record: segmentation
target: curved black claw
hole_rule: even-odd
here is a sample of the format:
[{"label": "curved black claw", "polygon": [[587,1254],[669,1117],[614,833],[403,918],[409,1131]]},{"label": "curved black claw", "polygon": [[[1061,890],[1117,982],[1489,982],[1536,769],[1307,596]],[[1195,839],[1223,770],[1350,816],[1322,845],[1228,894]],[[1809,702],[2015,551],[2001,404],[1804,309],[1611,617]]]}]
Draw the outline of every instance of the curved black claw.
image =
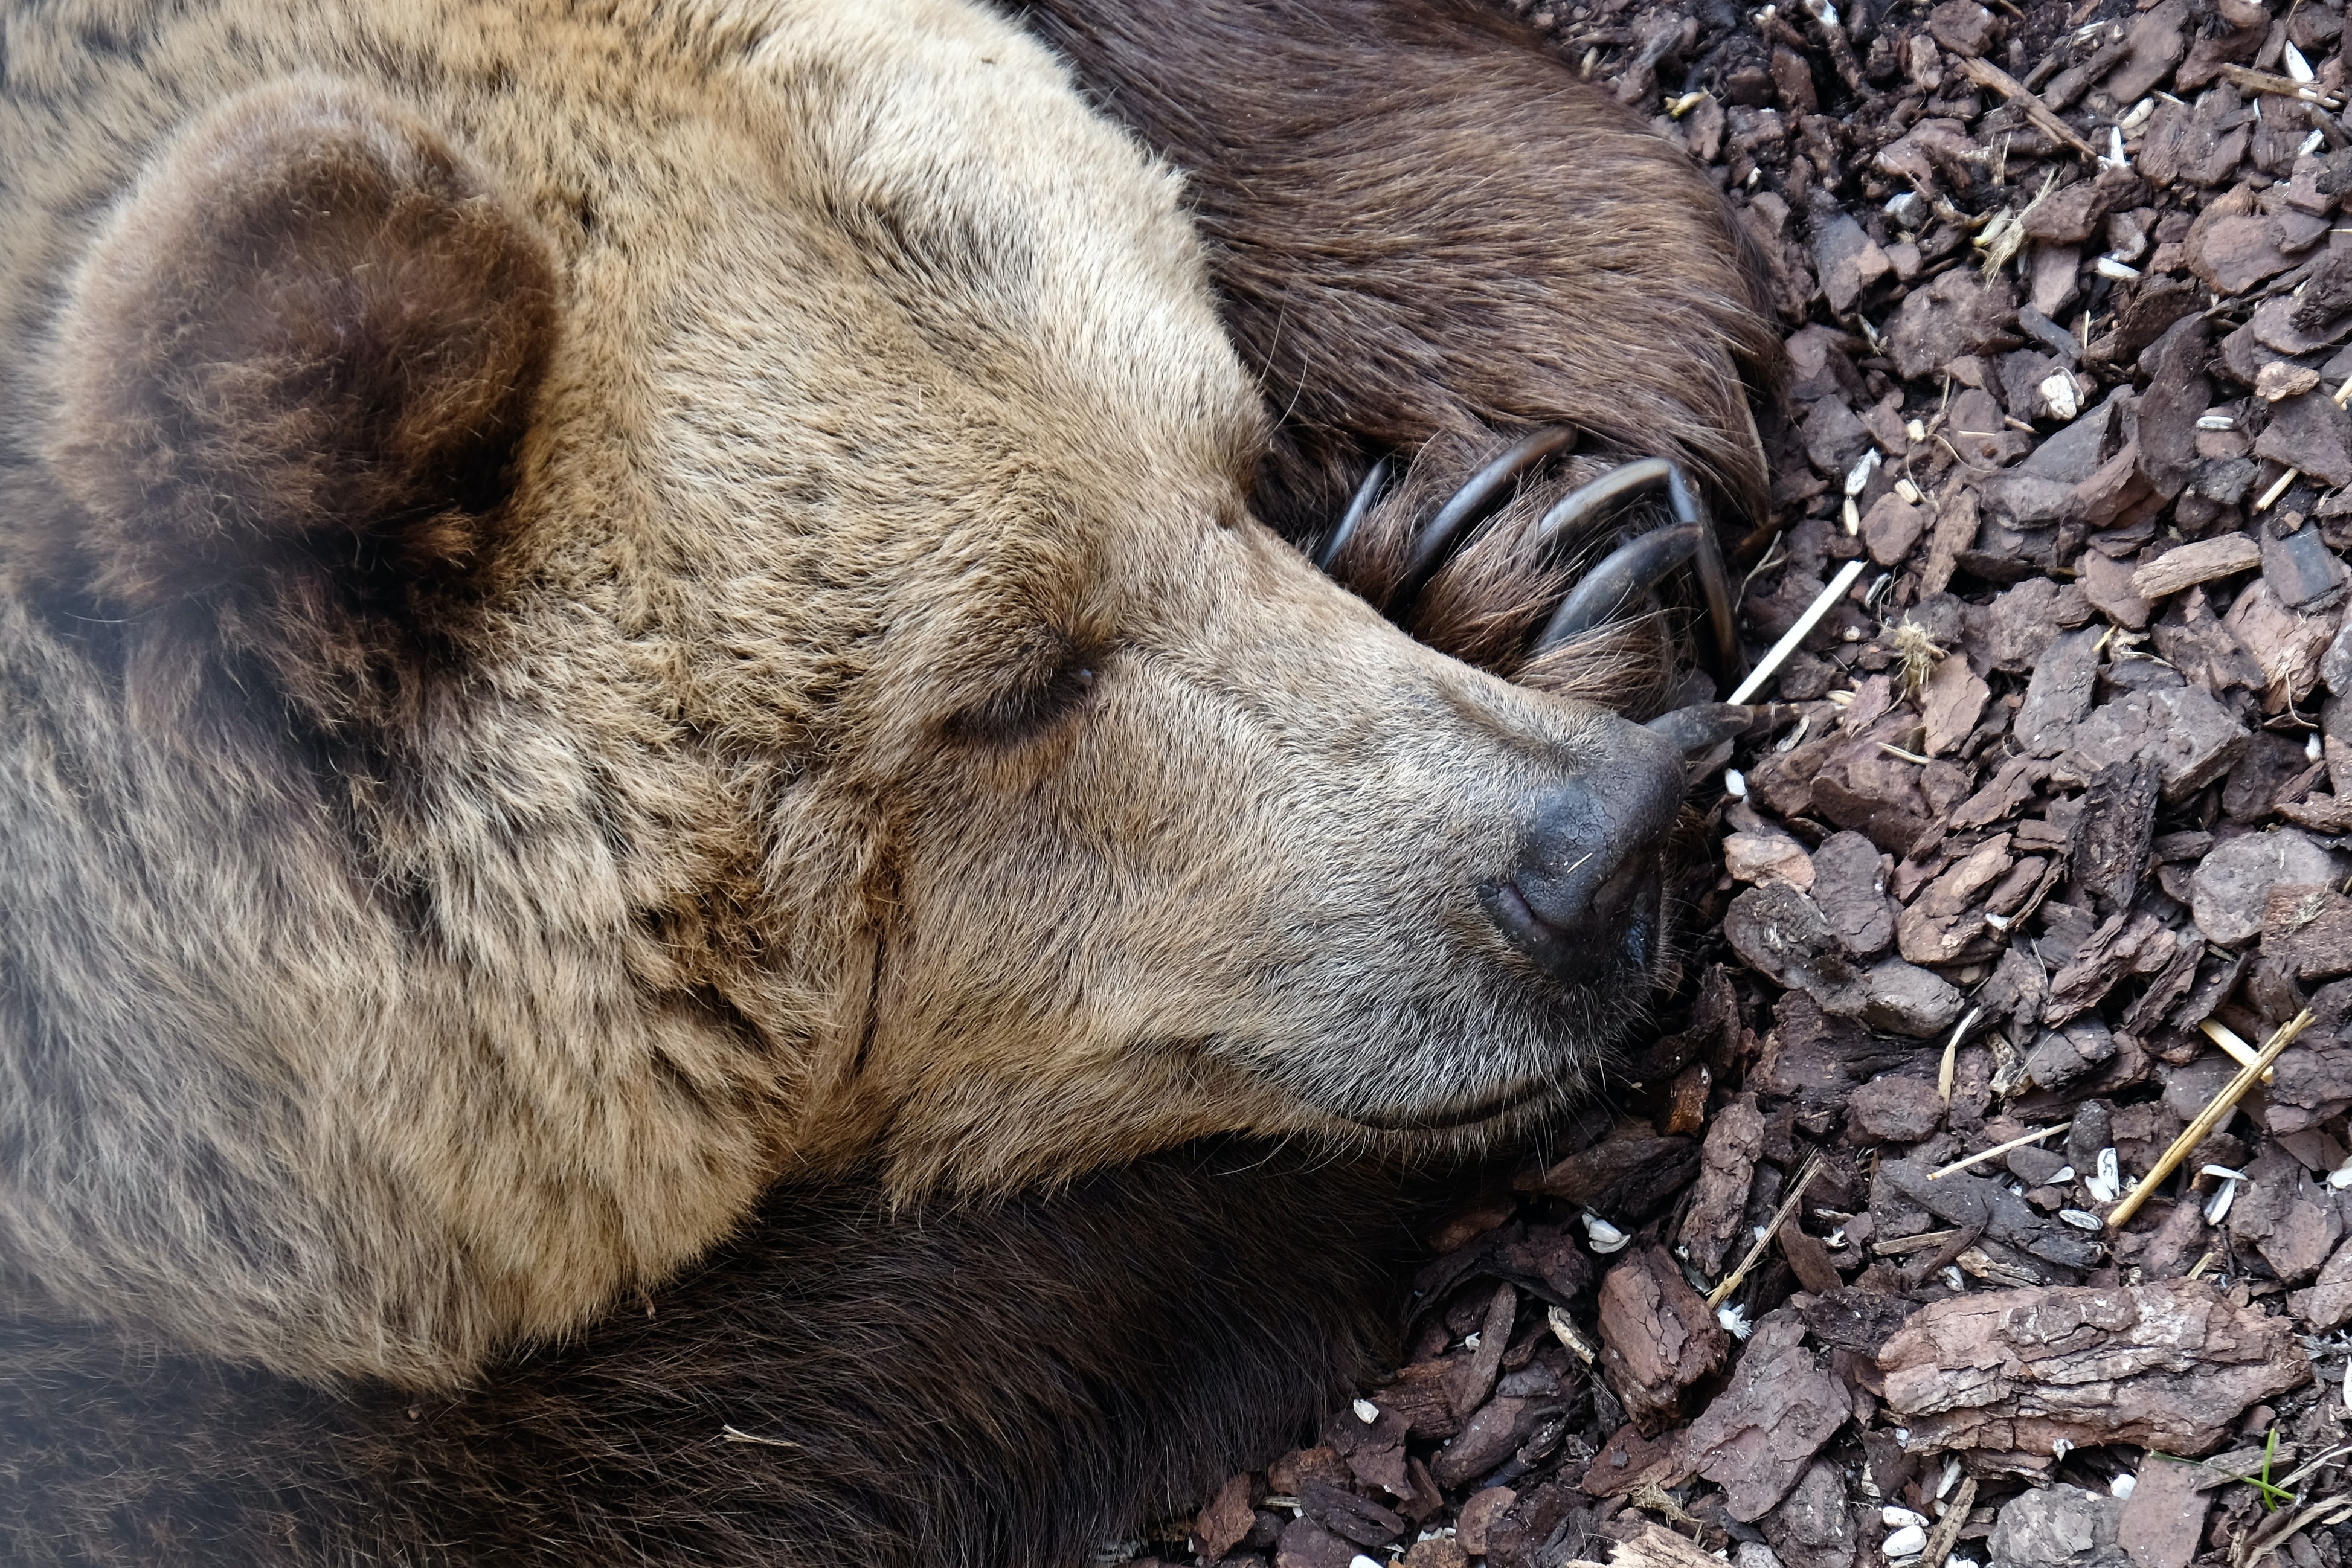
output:
[{"label": "curved black claw", "polygon": [[1328,574],[1333,564],[1359,530],[1364,520],[1386,491],[1394,469],[1392,456],[1384,456],[1376,462],[1357,489],[1339,524],[1316,555],[1316,566]]},{"label": "curved black claw", "polygon": [[1574,443],[1577,432],[1567,426],[1545,426],[1523,437],[1475,473],[1454,493],[1415,539],[1403,577],[1392,598],[1392,613],[1410,605],[1447,555],[1455,537],[1490,514],[1506,500],[1512,483],[1529,468]]},{"label": "curved black claw", "polygon": [[1658,716],[1647,721],[1643,727],[1669,741],[1687,755],[1701,752],[1746,731],[1765,710],[1759,708],[1722,703],[1699,703]]},{"label": "curved black claw", "polygon": [[1676,523],[1622,545],[1595,567],[1555,613],[1535,647],[1538,654],[1608,620],[1633,596],[1648,589],[1685,561],[1695,561],[1724,679],[1735,681],[1742,670],[1729,584],[1719,543],[1698,491],[1676,463],[1654,457],[1626,464],[1562,497],[1538,524],[1538,538],[1549,538],[1640,489],[1664,481]]}]

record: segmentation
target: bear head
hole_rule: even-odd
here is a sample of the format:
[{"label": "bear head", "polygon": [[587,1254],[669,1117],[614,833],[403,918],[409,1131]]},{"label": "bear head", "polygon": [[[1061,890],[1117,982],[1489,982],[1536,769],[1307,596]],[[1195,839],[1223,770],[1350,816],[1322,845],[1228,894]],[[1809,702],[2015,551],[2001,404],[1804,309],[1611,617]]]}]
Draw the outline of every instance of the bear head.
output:
[{"label": "bear head", "polygon": [[1259,389],[1222,335],[1176,178],[1085,107],[1045,51],[976,11],[908,4],[793,8],[659,37],[600,13],[454,46],[432,70],[359,72],[404,47],[386,18],[221,51],[194,22],[148,39],[142,90],[0,209],[53,275],[19,282],[6,360],[0,843],[8,984],[0,998],[0,1251],[13,1292],[297,1374],[447,1382],[516,1338],[559,1332],[721,1237],[778,1177],[872,1169],[899,1200],[1008,1191],[1223,1131],[1415,1151],[1471,1145],[1540,1116],[1639,1016],[1662,942],[1655,856],[1682,788],[1672,748],[1609,711],[1514,688],[1407,639],[1249,516],[1244,497],[1269,428]]}]

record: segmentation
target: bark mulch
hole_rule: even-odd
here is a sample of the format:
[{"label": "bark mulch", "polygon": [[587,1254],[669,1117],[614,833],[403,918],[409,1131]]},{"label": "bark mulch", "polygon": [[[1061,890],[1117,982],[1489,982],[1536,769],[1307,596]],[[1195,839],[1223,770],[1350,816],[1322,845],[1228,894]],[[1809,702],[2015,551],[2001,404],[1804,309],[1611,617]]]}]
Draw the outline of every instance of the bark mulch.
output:
[{"label": "bark mulch", "polygon": [[1422,1286],[1407,1364],[1267,1470],[1243,1475],[1128,1556],[1284,1568],[1528,1568],[1593,1560],[1765,1568],[2344,1566],[2352,1554],[2346,1370],[2352,1337],[2352,620],[2345,614],[2352,521],[2352,168],[2339,5],[2331,0],[1732,5],[1546,0],[1524,11],[1720,180],[1767,265],[1795,371],[1786,410],[1766,420],[1776,515],[1735,563],[1750,644],[1769,644],[1853,562],[1853,584],[1776,679],[1790,721],[1748,742],[1702,787],[1719,873],[1687,915],[1695,950],[1667,1033],[1612,1082],[1589,1130],[1454,1222]]}]

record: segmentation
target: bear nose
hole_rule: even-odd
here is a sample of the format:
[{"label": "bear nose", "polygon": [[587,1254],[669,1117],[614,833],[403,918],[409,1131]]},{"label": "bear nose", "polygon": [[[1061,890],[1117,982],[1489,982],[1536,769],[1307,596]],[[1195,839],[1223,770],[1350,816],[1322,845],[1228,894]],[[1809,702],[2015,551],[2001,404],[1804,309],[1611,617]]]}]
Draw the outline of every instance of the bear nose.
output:
[{"label": "bear nose", "polygon": [[1520,849],[1510,875],[1478,889],[1482,905],[1507,941],[1551,977],[1566,984],[1590,984],[1648,969],[1656,950],[1661,908],[1661,855],[1684,791],[1681,754],[1665,738],[1622,720],[1611,720],[1594,756],[1575,773],[1548,787],[1532,804]]}]

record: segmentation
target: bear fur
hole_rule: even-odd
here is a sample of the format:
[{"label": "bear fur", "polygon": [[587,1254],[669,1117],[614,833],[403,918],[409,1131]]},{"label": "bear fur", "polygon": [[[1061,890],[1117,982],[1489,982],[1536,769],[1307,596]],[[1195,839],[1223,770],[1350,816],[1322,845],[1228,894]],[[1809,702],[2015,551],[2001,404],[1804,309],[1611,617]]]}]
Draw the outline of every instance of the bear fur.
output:
[{"label": "bear fur", "polygon": [[[1674,757],[1601,708],[1535,694],[1596,685],[1569,659],[1519,668],[1536,595],[1507,555],[1543,498],[1617,453],[1676,455],[1737,502],[1761,490],[1741,384],[1772,352],[1716,196],[1667,147],[1471,3],[1040,5],[1013,22],[946,0],[477,7],[454,0],[209,1],[147,13],[74,0],[11,9],[0,114],[0,1381],[24,1395],[4,1519],[12,1561],[187,1558],[352,1560],[1076,1561],[1110,1523],[1181,1501],[1367,1366],[1414,1205],[1389,1165],[1490,1148],[1540,1120],[1640,1008],[1648,966],[1619,962],[1564,985],[1502,942],[1474,900],[1561,787],[1672,798]],[[1566,421],[1591,432],[1422,594],[1408,627],[1528,683],[1514,687],[1404,636],[1281,542],[1321,531],[1375,455],[1419,456],[1343,569],[1384,601],[1399,542],[1502,432]],[[1031,1357],[946,1354],[987,1291],[1045,1344]],[[897,1356],[943,1370],[893,1427],[853,1373]],[[758,1440],[711,1447],[724,1409],[823,1451],[792,1480]],[[1151,1385],[1237,1347],[1252,1367],[1170,1405]],[[1360,1157],[1281,1176],[1234,1133]],[[1124,1462],[1025,1469],[1115,1431]],[[1323,1182],[1324,1229],[1281,1205],[1283,1181]],[[819,1376],[845,1324],[871,1326],[870,1357]],[[915,1432],[949,1455],[901,1498]],[[1129,1257],[1165,1247],[1167,1273],[1122,1294]]]}]

